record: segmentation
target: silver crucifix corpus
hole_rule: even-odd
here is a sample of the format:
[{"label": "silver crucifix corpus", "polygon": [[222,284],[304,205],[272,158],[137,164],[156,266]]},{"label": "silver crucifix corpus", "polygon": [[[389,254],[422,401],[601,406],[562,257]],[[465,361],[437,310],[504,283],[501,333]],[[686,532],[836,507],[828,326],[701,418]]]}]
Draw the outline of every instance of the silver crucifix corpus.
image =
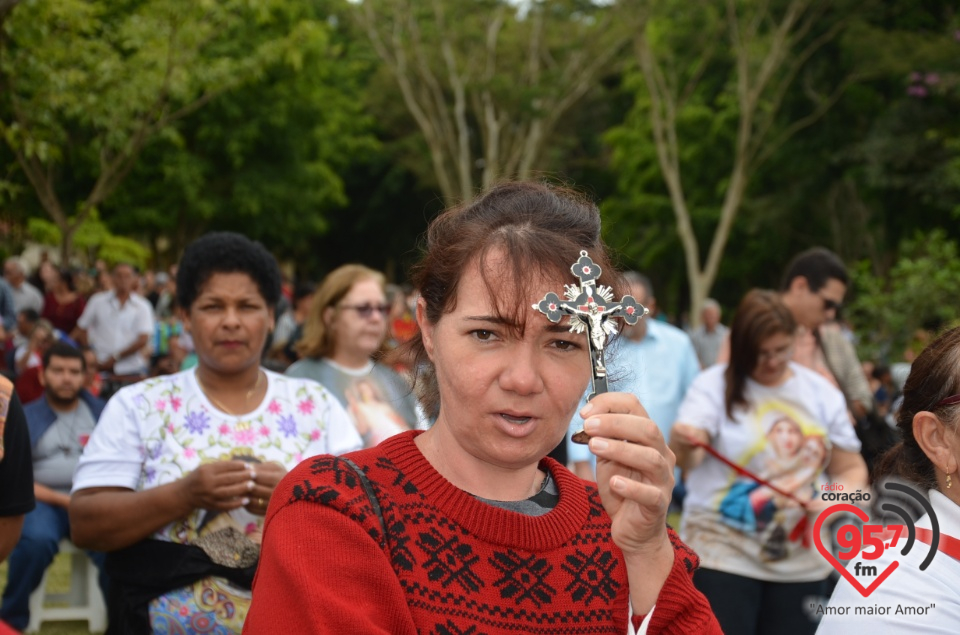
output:
[{"label": "silver crucifix corpus", "polygon": [[[592,386],[588,400],[601,393],[608,392],[607,372],[604,362],[604,350],[608,337],[616,333],[617,328],[613,318],[621,318],[630,325],[636,324],[638,320],[648,314],[648,310],[629,295],[623,296],[619,302],[614,302],[612,288],[595,285],[601,274],[601,268],[593,262],[586,251],[581,251],[579,260],[571,266],[571,271],[580,281],[580,285],[565,285],[564,300],[551,291],[533,308],[545,314],[551,322],[558,323],[564,315],[569,316],[571,332],[581,333],[587,331],[587,339],[592,368]],[[589,438],[583,430],[573,435],[572,440],[578,443],[587,443]]]}]

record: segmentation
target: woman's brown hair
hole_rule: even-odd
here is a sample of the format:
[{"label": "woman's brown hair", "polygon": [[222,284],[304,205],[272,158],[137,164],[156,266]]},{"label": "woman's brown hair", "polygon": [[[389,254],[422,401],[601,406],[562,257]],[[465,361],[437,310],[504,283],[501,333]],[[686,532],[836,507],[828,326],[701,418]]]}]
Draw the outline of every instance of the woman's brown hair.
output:
[{"label": "woman's brown hair", "polygon": [[730,360],[724,373],[726,386],[725,391],[725,404],[727,416],[732,420],[735,407],[747,407],[745,392],[746,382],[757,366],[760,348],[765,340],[777,334],[784,334],[793,336],[796,330],[796,323],[790,311],[783,303],[776,292],[765,290],[755,289],[748,292],[738,307],[730,328]]},{"label": "woman's brown hair", "polygon": [[[600,235],[600,215],[596,206],[580,194],[562,187],[532,182],[506,182],[493,187],[474,200],[448,209],[432,222],[427,230],[425,255],[412,272],[413,281],[426,304],[426,319],[435,324],[455,307],[459,282],[467,267],[481,262],[494,250],[505,258],[507,270],[516,274],[503,279],[489,279],[484,268],[480,270],[497,315],[522,335],[528,316],[545,319],[530,306],[540,299],[532,297],[532,285],[542,278],[557,280],[557,293],[563,293],[562,284],[575,282],[570,269],[584,249],[602,270],[600,283],[618,289],[621,280],[611,264]],[[419,333],[402,348],[413,355],[416,391],[428,416],[435,417],[439,412],[440,398],[433,367]]]},{"label": "woman's brown hair", "polygon": [[326,276],[315,293],[304,326],[303,338],[295,345],[295,350],[303,357],[319,359],[325,357],[330,357],[334,354],[335,340],[334,335],[324,321],[324,313],[329,306],[335,308],[358,282],[371,279],[377,282],[383,290],[385,286],[385,278],[380,272],[358,264],[347,264],[336,269]]},{"label": "woman's brown hair", "polygon": [[933,342],[925,348],[912,364],[910,372],[903,389],[903,401],[896,415],[897,425],[903,438],[879,460],[874,469],[874,477],[893,476],[910,481],[927,489],[936,489],[938,485],[935,466],[919,445],[913,433],[913,421],[916,414],[922,411],[932,412],[942,421],[955,430],[960,422],[960,404],[935,406],[942,400],[950,396],[960,393],[960,327],[956,327],[943,333]]}]

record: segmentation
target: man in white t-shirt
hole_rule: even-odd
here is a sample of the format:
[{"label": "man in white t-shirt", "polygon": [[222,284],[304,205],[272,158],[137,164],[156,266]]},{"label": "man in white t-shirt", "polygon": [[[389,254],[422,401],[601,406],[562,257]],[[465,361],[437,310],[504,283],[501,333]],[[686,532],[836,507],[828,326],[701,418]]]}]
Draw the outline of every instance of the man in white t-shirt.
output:
[{"label": "man in white t-shirt", "polygon": [[137,281],[136,271],[130,264],[120,263],[114,268],[113,275],[114,290],[101,292],[92,296],[78,322],[74,339],[91,347],[96,354],[100,369],[118,376],[142,376],[147,374],[149,357],[146,348],[154,328],[153,309],[147,300],[134,292]]}]

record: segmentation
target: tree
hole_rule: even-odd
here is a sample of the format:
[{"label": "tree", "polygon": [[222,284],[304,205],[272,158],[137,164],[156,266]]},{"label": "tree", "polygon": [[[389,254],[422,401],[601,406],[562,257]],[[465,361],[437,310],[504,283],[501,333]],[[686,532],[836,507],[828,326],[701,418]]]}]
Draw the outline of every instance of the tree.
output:
[{"label": "tree", "polygon": [[955,303],[944,300],[960,297],[960,254],[957,243],[947,238],[945,232],[938,230],[930,233],[919,233],[901,242],[899,257],[886,275],[878,276],[873,273],[873,265],[868,261],[861,262],[853,275],[855,298],[850,305],[850,318],[862,327],[864,332],[858,347],[862,359],[897,361],[918,330],[936,330],[957,321]]},{"label": "tree", "polygon": [[357,16],[379,58],[399,88],[405,106],[417,124],[427,148],[437,188],[448,201],[473,197],[477,185],[485,187],[505,176],[524,178],[545,167],[545,152],[557,130],[558,121],[596,85],[600,77],[614,67],[624,46],[645,19],[644,3],[637,0],[598,3],[585,0],[510,2],[503,0],[365,0],[357,5]]},{"label": "tree", "polygon": [[336,16],[350,10],[336,2],[319,3],[314,0],[288,0],[271,25],[253,24],[222,45],[240,51],[259,38],[278,38],[307,24],[323,24],[322,36],[302,41],[294,57],[273,66],[245,84],[222,95],[190,117],[171,126],[144,151],[132,173],[110,201],[103,206],[102,217],[113,232],[140,237],[152,244],[156,258],[168,261],[176,259],[184,246],[202,232],[213,229],[240,231],[260,241],[302,271],[313,269],[316,261],[326,256],[316,241],[329,228],[331,215],[349,202],[343,178],[356,163],[377,152],[376,141],[370,133],[371,117],[363,112],[363,86],[374,64],[358,50]]},{"label": "tree", "polygon": [[133,169],[142,151],[150,142],[218,96],[254,78],[279,61],[295,58],[302,43],[324,37],[322,25],[311,22],[298,23],[297,29],[274,38],[248,39],[246,47],[227,46],[238,31],[249,32],[250,25],[269,26],[283,6],[281,0],[271,0],[254,5],[242,0],[202,3],[181,0],[133,0],[126,2],[67,0],[55,2],[24,2],[11,11],[0,33],[0,135],[12,151],[44,210],[62,232],[62,257],[69,258],[75,232],[116,190]]},{"label": "tree", "polygon": [[[817,86],[816,73],[807,72],[812,60],[847,28],[848,20],[838,13],[837,4],[815,0],[772,2],[761,0],[704,0],[697,2],[666,0],[656,3],[645,28],[636,36],[635,47],[642,82],[634,112],[623,128],[633,127],[648,131],[656,157],[656,165],[665,186],[683,252],[689,290],[691,319],[696,323],[703,302],[715,281],[731,231],[752,179],[763,165],[797,134],[814,124],[834,105],[854,76],[848,76],[825,91]],[[637,133],[620,129],[611,133],[622,189],[636,194],[637,169],[649,172],[649,165],[638,165],[625,141],[636,142]],[[804,113],[785,112],[782,104],[799,78],[812,104]],[[709,247],[704,259],[700,241],[709,235]],[[705,165],[704,156],[716,156],[716,161]]]},{"label": "tree", "polygon": [[[138,242],[126,237],[114,235],[99,218],[95,210],[77,229],[75,235],[75,247],[85,255],[87,264],[91,264],[99,259],[111,266],[121,262],[132,264],[138,267],[145,267],[148,263],[149,252]],[[62,244],[62,235],[59,228],[52,222],[39,218],[32,218],[28,221],[27,232],[34,241],[42,245],[57,246]]]},{"label": "tree", "polygon": [[8,16],[16,4],[17,5],[21,0],[0,0],[0,25],[2,25],[3,20]]}]

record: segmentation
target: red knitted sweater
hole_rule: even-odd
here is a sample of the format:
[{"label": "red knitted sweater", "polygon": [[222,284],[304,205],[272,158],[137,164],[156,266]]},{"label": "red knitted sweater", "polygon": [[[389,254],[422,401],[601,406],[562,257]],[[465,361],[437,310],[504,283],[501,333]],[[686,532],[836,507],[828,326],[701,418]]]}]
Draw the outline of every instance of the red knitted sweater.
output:
[{"label": "red knitted sweater", "polygon": [[[427,462],[414,442],[415,432],[394,436],[376,447],[346,455],[366,472],[383,515],[386,535],[356,473],[340,458],[322,455],[303,462],[281,482],[274,494],[265,527],[262,553],[244,633],[289,635],[327,633],[477,635],[516,633],[547,634],[627,634],[629,597],[626,571],[621,552],[611,540],[610,522],[596,489],[548,458],[541,466],[550,470],[561,494],[556,508],[540,517],[527,516],[486,504],[452,485]],[[687,634],[721,633],[707,601],[692,585],[692,573],[699,560],[670,530],[676,556],[674,566],[657,600],[649,632]]]}]

